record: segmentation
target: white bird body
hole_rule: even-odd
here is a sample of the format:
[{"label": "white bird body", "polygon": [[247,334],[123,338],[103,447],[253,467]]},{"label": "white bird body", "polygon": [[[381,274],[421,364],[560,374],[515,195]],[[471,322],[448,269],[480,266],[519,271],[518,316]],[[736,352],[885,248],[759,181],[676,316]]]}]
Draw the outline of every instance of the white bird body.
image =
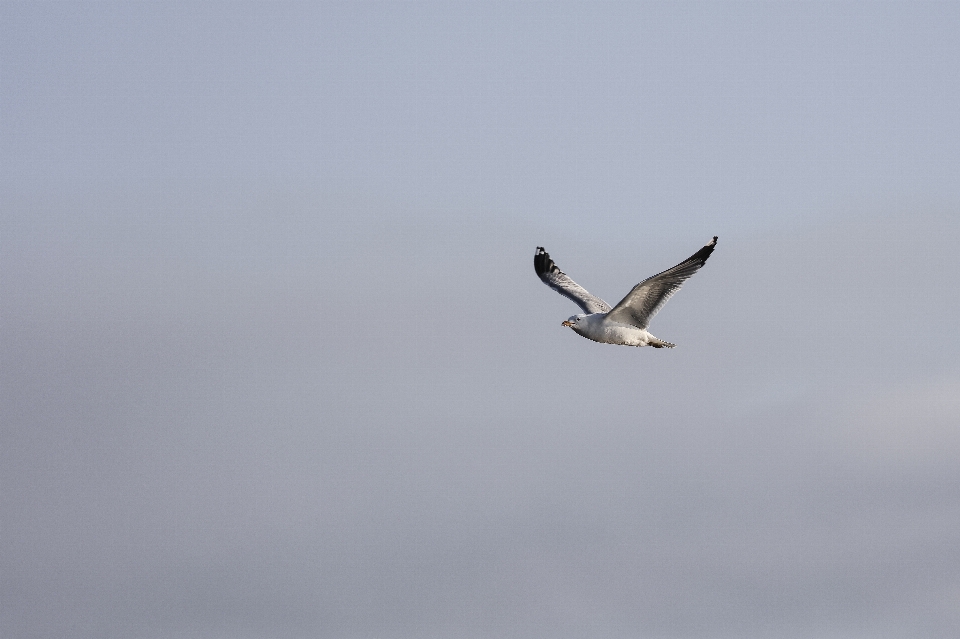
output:
[{"label": "white bird body", "polygon": [[606,313],[594,313],[596,314],[574,316],[578,320],[568,320],[563,324],[569,326],[577,333],[596,342],[639,347],[651,345],[658,347],[673,347],[673,345],[658,339],[646,330],[630,325],[608,320]]},{"label": "white bird body", "polygon": [[718,239],[715,235],[711,241],[693,255],[677,265],[639,283],[614,307],[589,293],[558,268],[543,247],[538,247],[534,260],[535,271],[543,282],[581,307],[586,313],[570,317],[561,324],[569,327],[582,336],[597,342],[640,347],[671,348],[675,346],[652,335],[647,329],[651,320],[673,294],[680,288],[682,284],[701,268],[714,250]]}]

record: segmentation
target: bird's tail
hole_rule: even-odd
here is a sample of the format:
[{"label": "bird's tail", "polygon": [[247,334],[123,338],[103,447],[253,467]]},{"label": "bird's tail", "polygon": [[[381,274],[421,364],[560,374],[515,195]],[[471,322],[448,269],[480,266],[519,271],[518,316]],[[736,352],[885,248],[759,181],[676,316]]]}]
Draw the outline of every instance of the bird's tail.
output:
[{"label": "bird's tail", "polygon": [[673,348],[677,345],[667,342],[658,338],[651,336],[652,339],[649,341],[649,345],[655,348]]}]

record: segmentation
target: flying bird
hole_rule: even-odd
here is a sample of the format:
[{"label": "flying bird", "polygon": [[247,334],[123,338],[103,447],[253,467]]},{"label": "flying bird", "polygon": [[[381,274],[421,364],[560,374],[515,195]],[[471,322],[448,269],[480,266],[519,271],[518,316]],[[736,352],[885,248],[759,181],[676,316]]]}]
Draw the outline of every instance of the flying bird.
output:
[{"label": "flying bird", "polygon": [[676,345],[665,341],[654,336],[647,330],[651,320],[682,284],[701,268],[715,249],[718,237],[714,236],[704,247],[679,264],[639,283],[614,307],[585,290],[559,269],[542,246],[537,248],[534,260],[536,274],[547,285],[559,293],[575,302],[585,313],[572,316],[561,323],[582,336],[597,342],[641,347],[672,348]]}]

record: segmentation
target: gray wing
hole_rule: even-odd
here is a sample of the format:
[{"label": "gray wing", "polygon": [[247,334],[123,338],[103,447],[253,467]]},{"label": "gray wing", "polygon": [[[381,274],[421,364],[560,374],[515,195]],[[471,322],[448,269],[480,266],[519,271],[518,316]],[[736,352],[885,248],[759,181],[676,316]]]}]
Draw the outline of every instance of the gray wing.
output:
[{"label": "gray wing", "polygon": [[585,312],[589,314],[609,312],[611,307],[603,300],[592,295],[580,286],[558,268],[543,247],[538,247],[534,260],[535,271],[539,278],[547,285],[562,295],[572,300]]},{"label": "gray wing", "polygon": [[610,311],[608,318],[612,321],[632,325],[645,330],[655,315],[675,292],[679,290],[683,283],[702,267],[714,250],[718,238],[714,236],[712,240],[692,256],[675,266],[645,280],[634,287],[627,296]]}]

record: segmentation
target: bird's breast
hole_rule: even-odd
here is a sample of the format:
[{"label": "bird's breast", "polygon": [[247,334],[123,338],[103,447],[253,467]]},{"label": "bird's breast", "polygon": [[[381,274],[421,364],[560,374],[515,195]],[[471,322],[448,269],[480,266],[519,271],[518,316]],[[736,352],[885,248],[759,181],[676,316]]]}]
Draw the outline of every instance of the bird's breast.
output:
[{"label": "bird's breast", "polygon": [[585,337],[597,342],[624,345],[638,346],[648,344],[649,338],[647,331],[630,325],[608,322],[581,322],[573,327],[576,332]]}]

